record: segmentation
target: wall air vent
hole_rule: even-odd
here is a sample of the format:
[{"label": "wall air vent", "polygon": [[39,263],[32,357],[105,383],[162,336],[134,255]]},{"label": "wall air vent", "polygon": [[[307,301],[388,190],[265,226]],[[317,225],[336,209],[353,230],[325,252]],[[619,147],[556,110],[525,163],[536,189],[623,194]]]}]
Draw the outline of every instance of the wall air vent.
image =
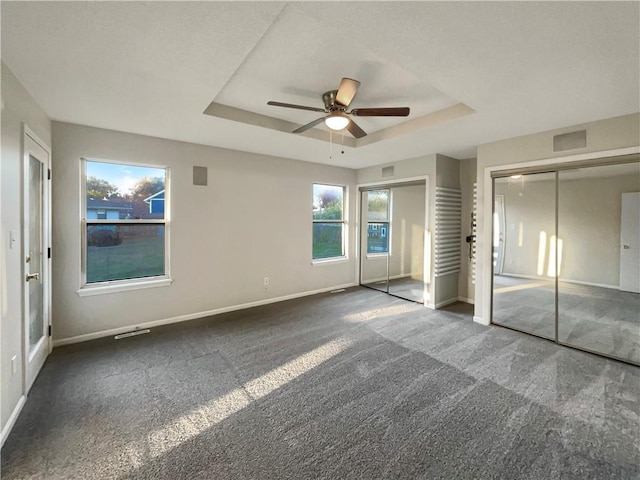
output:
[{"label": "wall air vent", "polygon": [[394,176],[394,166],[388,166],[382,168],[382,176],[383,178],[392,177]]},{"label": "wall air vent", "polygon": [[579,131],[563,134],[553,136],[553,152],[560,152],[570,150],[578,149],[586,147],[586,130]]},{"label": "wall air vent", "polygon": [[193,166],[193,185],[200,186],[207,186],[208,182],[207,167],[197,166]]}]

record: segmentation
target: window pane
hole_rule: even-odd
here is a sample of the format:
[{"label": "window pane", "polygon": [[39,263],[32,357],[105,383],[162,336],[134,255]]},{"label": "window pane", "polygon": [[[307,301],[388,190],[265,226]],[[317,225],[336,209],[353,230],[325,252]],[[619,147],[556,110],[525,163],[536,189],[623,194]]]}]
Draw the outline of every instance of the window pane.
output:
[{"label": "window pane", "polygon": [[367,219],[371,222],[388,222],[389,218],[388,212],[389,210],[389,190],[382,190],[378,191],[371,191],[367,192],[368,204],[368,210]]},{"label": "window pane", "polygon": [[327,223],[315,222],[313,225],[313,259],[318,259],[342,256],[344,255],[343,246],[343,223]]},{"label": "window pane", "polygon": [[99,219],[164,219],[166,170],[162,168],[153,168],[102,162],[86,161],[86,203],[87,207],[86,220]]},{"label": "window pane", "polygon": [[380,223],[368,223],[367,242],[367,253],[388,253],[389,237],[389,228],[388,222],[382,222]]},{"label": "window pane", "polygon": [[87,283],[91,283],[145,277],[165,275],[165,242],[164,238],[165,226],[161,224],[130,225],[124,224],[88,224],[86,234],[87,242],[86,279]]},{"label": "window pane", "polygon": [[343,203],[344,187],[328,185],[313,184],[313,220],[343,220]]}]

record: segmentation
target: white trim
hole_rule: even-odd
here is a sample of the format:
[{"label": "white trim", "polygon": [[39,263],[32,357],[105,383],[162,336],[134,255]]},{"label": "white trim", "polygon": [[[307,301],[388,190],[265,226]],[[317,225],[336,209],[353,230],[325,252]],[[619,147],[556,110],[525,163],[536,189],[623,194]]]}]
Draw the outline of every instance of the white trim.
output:
[{"label": "white trim", "polygon": [[169,286],[174,281],[170,278],[162,278],[162,279],[139,281],[133,281],[124,283],[104,284],[96,284],[95,286],[87,285],[75,292],[81,297],[114,293],[135,290]]},{"label": "white trim", "polygon": [[462,297],[463,296],[458,296],[458,301],[466,303],[473,305],[474,305],[474,299],[470,298]]},{"label": "white trim", "polygon": [[553,166],[561,164],[594,159],[605,159],[620,156],[640,153],[640,146],[628,147],[603,151],[569,155],[570,156],[556,157],[548,158],[508,164],[492,166],[487,166],[485,170],[491,172],[541,166]]},{"label": "white trim", "polygon": [[312,266],[319,266],[336,264],[345,263],[349,262],[349,258],[346,256],[342,256],[338,257],[329,257],[321,259],[316,259],[311,262]]},{"label": "white trim", "polygon": [[385,252],[380,252],[382,253],[368,253],[366,254],[366,258],[370,260],[381,259],[386,259],[387,257],[391,257],[392,255]]},{"label": "white trim", "polygon": [[[79,221],[81,245],[81,264],[79,274],[79,289],[77,293],[81,296],[85,296],[79,292],[91,288],[92,283],[87,283],[87,242],[86,233],[88,224],[100,224],[98,223],[125,225],[133,223],[146,224],[156,224],[164,226],[164,272],[163,277],[170,278],[171,272],[170,246],[171,218],[170,204],[171,194],[171,167],[159,165],[116,160],[106,160],[80,157],[80,176],[79,181],[80,203]],[[137,167],[162,169],[165,173],[165,185],[163,191],[165,196],[164,219],[87,219],[87,198],[86,194],[87,162],[113,164]],[[113,288],[110,292],[142,288],[149,287],[133,287],[121,289]],[[143,276],[138,278],[122,280],[128,282],[140,279],[145,283]],[[90,293],[86,295],[98,294]]]},{"label": "white trim", "polygon": [[[604,160],[612,157],[640,153],[640,145],[601,151],[527,161],[501,165],[485,166],[483,173],[483,178],[478,178],[478,186],[481,181],[483,185],[482,198],[482,204],[478,206],[478,213],[482,212],[482,217],[477,219],[478,225],[482,230],[478,233],[476,248],[476,275],[481,271],[480,278],[476,282],[476,298],[481,299],[482,311],[482,317],[474,317],[474,320],[486,325],[490,324],[482,318],[491,318],[492,274],[492,228],[489,227],[492,221],[493,199],[492,179],[491,174],[496,171],[506,170],[518,168],[555,166],[554,165],[602,158]],[[486,219],[490,219],[488,224]]]},{"label": "white trim", "polygon": [[[362,234],[362,221],[361,217],[362,207],[362,196],[360,190],[361,187],[377,186],[387,186],[391,188],[395,185],[410,182],[424,182],[425,190],[425,214],[423,256],[423,280],[425,283],[424,306],[433,309],[435,308],[431,302],[432,292],[432,288],[434,281],[431,270],[431,257],[432,253],[431,242],[430,221],[430,184],[429,186],[430,175],[424,175],[402,178],[395,178],[373,182],[369,182],[356,184],[356,190],[358,194],[356,201],[356,230],[355,228],[356,239],[355,268],[357,285],[362,283],[361,261],[360,257],[363,243]],[[391,238],[389,238],[389,250],[391,250]],[[391,225],[391,218],[389,218],[389,225]]]},{"label": "white trim", "polygon": [[82,342],[133,331],[140,329],[149,328],[176,323],[220,314],[279,302],[312,295],[330,292],[334,290],[350,288],[358,285],[353,282],[350,283],[308,291],[241,304],[188,314],[137,324],[126,326],[55,340],[53,343],[54,347]]},{"label": "white trim", "polygon": [[139,166],[139,167],[164,169],[169,168],[165,165],[150,163],[133,163],[129,160],[118,160],[93,157],[80,157],[80,160],[87,162],[109,163],[113,164],[124,165]]},{"label": "white trim", "polygon": [[16,422],[26,402],[26,395],[21,395],[18,401],[5,425],[2,429],[1,435],[0,446],[1,447],[3,446]]},{"label": "white trim", "polygon": [[[52,278],[51,259],[48,255],[48,249],[52,247],[51,178],[51,147],[41,140],[26,124],[22,122],[22,178],[21,182],[22,194],[21,214],[22,220],[21,267],[20,271],[21,283],[22,318],[21,322],[22,338],[22,394],[26,396],[53,347],[49,333],[52,323],[52,301],[51,290]],[[41,254],[40,277],[42,282],[43,306],[43,335],[31,352],[28,321],[30,308],[29,303],[29,288],[24,280],[28,267],[26,263],[27,250],[32,240],[29,233],[30,223],[30,159],[31,155],[42,164],[42,190],[41,245]]]},{"label": "white trim", "polygon": [[404,183],[418,181],[425,181],[429,179],[429,175],[421,175],[423,176],[418,176],[402,178],[402,177],[385,180],[380,181],[363,183],[359,184],[356,184],[356,187],[359,191],[360,187],[377,186],[391,185],[400,183]]},{"label": "white trim", "polygon": [[477,316],[474,315],[473,320],[473,322],[478,323],[482,325],[488,326],[490,325],[489,322],[485,321],[484,318]]}]

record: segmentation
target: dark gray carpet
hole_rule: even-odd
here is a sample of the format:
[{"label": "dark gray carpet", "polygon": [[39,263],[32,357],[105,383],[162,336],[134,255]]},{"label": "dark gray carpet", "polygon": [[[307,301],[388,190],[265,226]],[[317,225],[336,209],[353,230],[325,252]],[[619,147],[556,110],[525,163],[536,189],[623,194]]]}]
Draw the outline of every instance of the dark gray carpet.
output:
[{"label": "dark gray carpet", "polygon": [[55,349],[35,383],[24,410],[2,451],[2,479],[338,479],[416,478],[433,479],[637,479],[640,472],[640,429],[639,425],[640,369],[501,328],[474,325],[459,305],[441,313],[363,287],[336,294],[324,294],[152,330],[152,334],[118,341],[102,340]]},{"label": "dark gray carpet", "polygon": [[[559,282],[558,308],[559,312],[558,329],[558,340],[564,343],[640,364],[640,294],[598,287]],[[548,338],[555,339],[555,281],[538,281],[505,276],[494,276],[494,323],[507,326]]]}]

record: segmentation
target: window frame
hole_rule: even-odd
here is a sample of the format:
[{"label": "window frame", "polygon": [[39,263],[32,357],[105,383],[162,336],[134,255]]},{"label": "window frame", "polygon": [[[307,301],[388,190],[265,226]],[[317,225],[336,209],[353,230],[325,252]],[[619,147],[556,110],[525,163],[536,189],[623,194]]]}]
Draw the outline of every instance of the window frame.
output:
[{"label": "window frame", "polygon": [[370,221],[368,217],[368,204],[367,207],[367,217],[366,221],[367,227],[367,235],[369,230],[369,225],[373,224],[386,225],[387,229],[387,252],[369,252],[369,239],[368,235],[365,243],[366,249],[364,253],[367,259],[380,259],[392,256],[392,230],[391,226],[392,222],[392,210],[393,192],[391,188],[383,188],[377,189],[373,188],[365,191],[369,192],[388,191],[387,205],[386,220],[374,221]]},{"label": "window frame", "polygon": [[[312,218],[311,255],[312,265],[317,265],[340,262],[348,260],[348,240],[347,229],[348,223],[346,205],[348,205],[348,186],[340,184],[313,182],[311,190],[312,198],[312,205],[315,199],[314,190],[316,185],[324,187],[337,187],[342,189],[342,206],[341,210],[342,214],[342,219],[317,219],[313,218],[313,209],[311,213]],[[313,258],[314,230],[314,226],[318,223],[323,224],[327,223],[342,224],[342,254],[337,256],[317,258]]]},{"label": "window frame", "polygon": [[[80,237],[81,244],[80,249],[81,253],[80,266],[80,287],[77,291],[78,296],[85,296],[157,287],[167,286],[172,283],[170,272],[170,195],[170,167],[164,165],[140,163],[128,161],[82,157],[80,161]],[[87,162],[103,163],[138,167],[163,169],[165,173],[165,198],[164,219],[87,219],[87,196],[86,192],[87,172]],[[99,224],[116,225],[164,225],[164,274],[160,275],[87,283],[87,230],[90,225],[101,225]]]}]

